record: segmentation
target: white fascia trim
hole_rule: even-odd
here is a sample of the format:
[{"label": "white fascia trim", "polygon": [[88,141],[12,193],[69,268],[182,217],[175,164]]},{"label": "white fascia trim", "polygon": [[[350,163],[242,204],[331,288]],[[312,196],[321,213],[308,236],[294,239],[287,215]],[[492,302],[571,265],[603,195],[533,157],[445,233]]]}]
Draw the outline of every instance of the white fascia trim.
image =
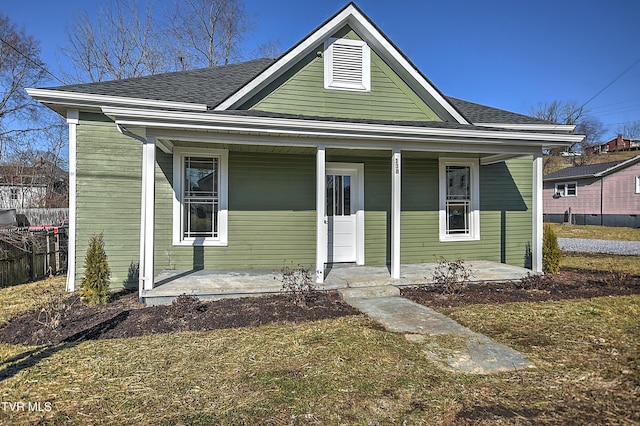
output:
[{"label": "white fascia trim", "polygon": [[548,124],[521,124],[499,123],[473,123],[473,125],[480,127],[501,128],[514,130],[531,131],[539,131],[560,132],[564,132],[569,133],[574,131],[576,126],[574,125]]},{"label": "white fascia trim", "polygon": [[333,137],[378,138],[382,137],[415,140],[425,137],[462,138],[468,142],[486,143],[490,140],[507,141],[530,142],[532,146],[539,146],[551,143],[561,145],[569,145],[581,141],[584,136],[548,133],[531,133],[467,129],[428,128],[407,126],[328,121],[228,115],[177,111],[144,110],[125,108],[103,107],[102,110],[105,115],[112,117],[117,124],[147,127],[161,127],[188,128],[202,130],[227,130],[225,131],[292,133],[320,137],[326,136]]},{"label": "white fascia trim", "polygon": [[107,95],[89,94],[48,89],[38,89],[29,88],[25,89],[30,96],[39,101],[72,106],[88,106],[99,107],[105,104],[110,104],[127,106],[150,107],[168,109],[172,109],[198,111],[207,111],[207,105],[203,104],[145,99],[114,96]]},{"label": "white fascia trim", "polygon": [[282,74],[288,69],[288,65],[310,52],[312,47],[329,37],[338,29],[347,23],[363,37],[364,41],[373,46],[379,55],[391,58],[430,95],[460,124],[470,124],[422,75],[415,67],[408,62],[404,57],[353,5],[349,5],[340,13],[301,42],[292,50],[254,79],[231,96],[214,108],[214,110],[222,110],[235,109],[249,98],[252,94],[256,93]]}]

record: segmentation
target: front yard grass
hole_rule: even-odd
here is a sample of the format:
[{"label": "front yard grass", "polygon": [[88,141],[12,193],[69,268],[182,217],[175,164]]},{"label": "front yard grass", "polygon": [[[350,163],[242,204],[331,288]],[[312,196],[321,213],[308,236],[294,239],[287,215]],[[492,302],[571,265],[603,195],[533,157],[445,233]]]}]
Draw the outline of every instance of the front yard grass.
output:
[{"label": "front yard grass", "polygon": [[640,275],[640,257],[636,256],[586,253],[562,252],[561,266],[584,269],[606,271],[614,271],[636,275]]},{"label": "front yard grass", "polygon": [[[0,388],[3,402],[40,402],[41,412],[0,409],[0,424],[28,424],[39,421],[48,424],[401,424],[632,424],[640,421],[638,414],[638,386],[640,382],[640,295],[539,303],[517,303],[502,305],[476,305],[447,309],[446,313],[460,322],[526,354],[537,368],[484,376],[458,373],[444,369],[427,355],[431,344],[440,340],[428,338],[422,343],[410,343],[402,335],[386,332],[365,317],[357,316],[308,323],[208,331],[159,334],[129,339],[93,340],[47,347],[0,344]],[[16,288],[0,289],[0,307],[4,313],[5,293]],[[26,309],[30,302],[15,311]]]},{"label": "front yard grass", "polygon": [[596,239],[631,241],[640,241],[640,228],[616,227],[611,227],[586,225],[573,225],[550,223],[557,236],[561,238],[573,238]]}]

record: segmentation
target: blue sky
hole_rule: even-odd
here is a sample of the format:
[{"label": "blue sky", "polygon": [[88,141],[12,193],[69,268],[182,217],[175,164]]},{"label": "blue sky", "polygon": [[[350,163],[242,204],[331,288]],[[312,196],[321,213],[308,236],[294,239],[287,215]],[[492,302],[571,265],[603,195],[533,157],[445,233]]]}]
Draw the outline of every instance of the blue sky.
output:
[{"label": "blue sky", "polygon": [[[512,0],[405,1],[361,0],[356,3],[441,91],[448,95],[521,113],[527,113],[532,105],[554,100],[586,102],[640,58],[640,3],[636,0],[538,0],[534,1]],[[346,4],[345,0],[245,0],[246,9],[253,17],[254,31],[246,37],[245,48],[248,53],[258,44],[269,40],[277,42],[283,51],[296,43]],[[0,0],[0,10],[41,42],[42,58],[56,74],[60,57],[54,52],[66,42],[64,30],[75,11],[86,10],[91,14],[95,8],[93,0]],[[592,114],[610,128],[605,137],[613,136],[620,123],[640,120],[640,61],[587,105]]]}]

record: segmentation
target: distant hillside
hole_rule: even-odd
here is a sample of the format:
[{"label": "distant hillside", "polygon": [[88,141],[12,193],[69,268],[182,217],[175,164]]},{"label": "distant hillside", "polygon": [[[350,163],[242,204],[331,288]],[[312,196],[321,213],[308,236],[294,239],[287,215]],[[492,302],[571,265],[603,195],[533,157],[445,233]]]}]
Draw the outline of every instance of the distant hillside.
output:
[{"label": "distant hillside", "polygon": [[[640,151],[636,150],[634,151],[612,152],[608,153],[589,155],[585,164],[595,164],[623,160],[640,155]],[[566,168],[581,164],[573,162],[578,160],[572,157],[550,156],[544,155],[544,175]]]}]

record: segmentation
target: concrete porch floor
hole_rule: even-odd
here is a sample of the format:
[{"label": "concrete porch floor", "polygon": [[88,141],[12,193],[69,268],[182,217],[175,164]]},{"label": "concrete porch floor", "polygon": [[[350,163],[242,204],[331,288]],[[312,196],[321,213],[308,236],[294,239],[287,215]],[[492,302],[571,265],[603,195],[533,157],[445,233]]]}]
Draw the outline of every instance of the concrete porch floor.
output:
[{"label": "concrete porch floor", "polygon": [[[215,300],[231,297],[259,296],[267,294],[280,293],[282,285],[277,270],[254,270],[228,271],[201,270],[197,271],[164,271],[156,277],[156,287],[151,290],[144,290],[142,296],[148,306],[171,304],[176,297],[183,294],[196,296],[201,300]],[[432,283],[436,263],[401,265],[401,277],[397,280],[392,279],[387,267],[379,266],[334,265],[326,270],[324,283],[316,286],[318,290],[324,291],[358,287],[392,285],[397,287]],[[489,261],[467,261],[464,265],[473,271],[472,281],[503,281],[519,279],[532,272],[528,269]]]}]

